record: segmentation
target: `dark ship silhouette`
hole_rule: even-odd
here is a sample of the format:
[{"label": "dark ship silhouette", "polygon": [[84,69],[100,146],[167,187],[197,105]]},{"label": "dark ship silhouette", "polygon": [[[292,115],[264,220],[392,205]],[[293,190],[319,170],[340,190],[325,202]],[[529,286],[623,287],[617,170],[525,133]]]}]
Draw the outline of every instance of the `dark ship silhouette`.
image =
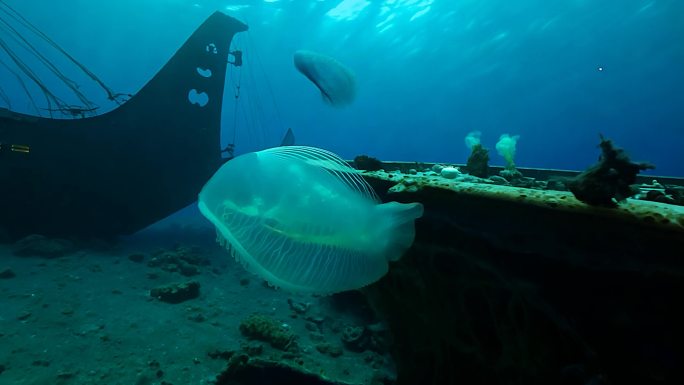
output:
[{"label": "dark ship silhouette", "polygon": [[[217,11],[201,25],[153,78],[135,95],[115,109],[102,115],[75,119],[57,119],[33,116],[0,109],[0,228],[12,239],[35,233],[51,236],[105,237],[132,233],[192,203],[203,185],[223,162],[220,146],[220,126],[223,94],[228,64],[236,65],[237,56],[228,51],[234,34],[248,30],[244,23]],[[76,117],[88,111],[67,110]]]}]

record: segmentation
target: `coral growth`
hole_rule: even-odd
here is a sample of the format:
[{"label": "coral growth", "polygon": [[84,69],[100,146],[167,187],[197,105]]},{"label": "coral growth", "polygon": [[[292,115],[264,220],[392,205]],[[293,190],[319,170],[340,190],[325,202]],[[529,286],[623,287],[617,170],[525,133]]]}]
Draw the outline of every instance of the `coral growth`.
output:
[{"label": "coral growth", "polygon": [[252,314],[240,323],[239,329],[242,334],[249,338],[267,342],[276,349],[285,350],[291,350],[295,345],[295,336],[289,328],[266,316],[258,314]]},{"label": "coral growth", "polygon": [[632,162],[624,150],[614,146],[610,140],[601,136],[600,146],[602,153],[597,163],[567,182],[567,186],[577,199],[590,205],[615,207],[617,202],[622,201],[635,194],[638,190],[633,187],[636,182],[636,176],[640,171],[654,168],[653,164]]},{"label": "coral growth", "polygon": [[507,134],[502,134],[499,140],[495,146],[498,153],[503,157],[506,162],[506,169],[515,169],[514,158],[515,158],[517,142],[520,136],[518,135],[511,136]]},{"label": "coral growth", "polygon": [[465,169],[468,174],[478,177],[483,178],[488,178],[488,171],[489,151],[480,144],[474,144],[471,148],[471,153],[467,161]]},{"label": "coral growth", "polygon": [[354,168],[361,170],[372,171],[376,171],[381,170],[385,167],[382,162],[376,158],[365,155],[359,155],[354,158],[353,164]]}]

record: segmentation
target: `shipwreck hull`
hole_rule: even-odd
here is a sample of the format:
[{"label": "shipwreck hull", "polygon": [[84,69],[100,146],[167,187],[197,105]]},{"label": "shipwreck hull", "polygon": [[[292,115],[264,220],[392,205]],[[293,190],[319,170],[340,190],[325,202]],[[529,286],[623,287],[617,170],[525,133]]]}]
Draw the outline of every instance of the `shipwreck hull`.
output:
[{"label": "shipwreck hull", "polygon": [[[132,98],[115,110],[95,117],[69,120],[49,119],[13,113],[5,110],[0,113],[0,182],[0,229],[14,239],[34,232],[52,236],[107,237],[132,233],[192,203],[202,186],[222,163],[220,144],[220,122],[229,48],[234,34],[247,30],[246,25],[218,11],[206,20],[152,79]],[[209,98],[206,104],[193,103],[189,96],[204,93]]]},{"label": "shipwreck hull", "polygon": [[385,201],[423,202],[426,214],[416,222],[416,241],[407,254],[391,266],[386,277],[363,291],[379,315],[386,320],[394,340],[392,351],[398,370],[398,384],[522,384],[681,383],[684,379],[680,364],[684,359],[684,317],[678,309],[684,290],[684,207],[630,199],[616,208],[595,208],[578,201],[569,192],[547,191],[479,183],[457,182],[431,176],[378,171],[363,174]]}]

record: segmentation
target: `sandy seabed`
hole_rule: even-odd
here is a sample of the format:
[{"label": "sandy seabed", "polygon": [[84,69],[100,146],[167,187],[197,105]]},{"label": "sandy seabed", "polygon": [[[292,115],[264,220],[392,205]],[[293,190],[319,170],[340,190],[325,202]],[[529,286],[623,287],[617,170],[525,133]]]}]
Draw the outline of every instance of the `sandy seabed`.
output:
[{"label": "sandy seabed", "polygon": [[[354,309],[336,304],[335,298],[291,294],[268,287],[257,277],[247,272],[213,241],[213,229],[201,229],[202,236],[189,240],[180,239],[172,230],[160,230],[126,240],[104,249],[75,249],[60,257],[15,256],[13,245],[0,245],[0,270],[10,270],[14,276],[0,280],[0,384],[137,384],[212,384],[217,376],[226,366],[226,361],[209,357],[212,351],[240,351],[247,344],[260,345],[262,359],[294,359],[302,369],[344,382],[363,384],[382,371],[391,376],[388,356],[369,351],[355,352],[344,348],[340,338],[341,330],[347,326],[363,326],[367,321]],[[261,341],[249,341],[239,331],[240,322],[255,312],[276,320],[296,334],[300,351],[294,355],[280,351]],[[188,277],[163,265],[149,263],[160,253],[172,253],[180,248],[195,251],[204,260],[196,275]],[[149,296],[151,288],[191,280],[201,284],[200,297],[176,304],[165,303]],[[322,343],[340,348],[341,355],[334,357],[316,348]],[[309,319],[313,317],[323,320],[315,331]],[[144,259],[130,258],[133,254],[143,255]]]}]

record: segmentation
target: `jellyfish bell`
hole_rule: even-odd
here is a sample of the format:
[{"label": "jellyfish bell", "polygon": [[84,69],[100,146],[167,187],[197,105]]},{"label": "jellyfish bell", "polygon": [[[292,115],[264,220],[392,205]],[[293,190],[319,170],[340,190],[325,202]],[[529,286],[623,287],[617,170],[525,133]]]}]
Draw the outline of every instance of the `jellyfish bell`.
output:
[{"label": "jellyfish bell", "polygon": [[294,55],[294,64],[298,71],[308,78],[320,91],[324,101],[333,106],[344,106],[352,103],[356,94],[356,83],[355,76],[352,70],[335,59],[329,56],[314,52],[305,50],[297,50]]},{"label": "jellyfish bell", "polygon": [[323,149],[304,146],[282,146],[241,155],[224,164],[205,185],[199,195],[198,205],[200,212],[217,228],[217,241],[249,271],[259,276],[274,286],[293,292],[328,294],[361,288],[378,280],[387,273],[390,261],[397,261],[413,243],[415,234],[414,221],[423,215],[422,203],[381,202],[373,189],[360,173],[337,155]]}]

